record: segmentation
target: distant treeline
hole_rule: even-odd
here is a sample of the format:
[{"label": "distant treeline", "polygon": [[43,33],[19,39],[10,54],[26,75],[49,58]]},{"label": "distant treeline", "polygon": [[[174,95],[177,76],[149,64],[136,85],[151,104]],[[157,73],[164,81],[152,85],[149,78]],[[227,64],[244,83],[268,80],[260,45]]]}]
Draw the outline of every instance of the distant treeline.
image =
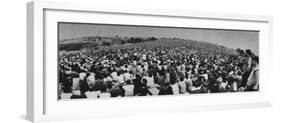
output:
[{"label": "distant treeline", "polygon": [[116,36],[114,37],[86,37],[74,39],[64,40],[62,41],[64,42],[59,44],[59,48],[60,52],[62,50],[69,51],[76,50],[80,50],[84,48],[94,48],[108,46],[117,45],[121,45],[133,43],[139,43],[149,41],[154,41],[158,39],[154,37],[145,38],[137,37],[126,38],[128,37],[120,37]]}]

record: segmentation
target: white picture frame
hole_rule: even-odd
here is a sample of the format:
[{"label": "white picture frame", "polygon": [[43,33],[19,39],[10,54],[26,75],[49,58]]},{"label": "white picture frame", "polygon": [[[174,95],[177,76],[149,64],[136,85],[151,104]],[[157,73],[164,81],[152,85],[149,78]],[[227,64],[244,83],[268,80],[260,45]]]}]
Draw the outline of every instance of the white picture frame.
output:
[{"label": "white picture frame", "polygon": [[[271,81],[270,72],[272,58],[271,53],[273,52],[272,45],[272,34],[273,18],[270,16],[250,15],[223,13],[201,12],[173,10],[167,10],[136,8],[109,6],[102,6],[96,5],[90,1],[76,2],[35,1],[27,4],[27,119],[34,122],[40,121],[53,120],[76,119],[98,117],[111,117],[136,114],[135,115],[151,113],[179,112],[184,111],[210,110],[217,109],[232,109],[243,108],[266,107],[270,106],[270,102],[268,101],[269,85]],[[57,78],[53,77],[49,78],[45,76],[50,72],[50,66],[56,66],[50,63],[55,61],[50,61],[53,54],[49,48],[55,48],[58,42],[50,43],[51,37],[57,37],[47,33],[54,31],[52,27],[47,27],[54,22],[62,21],[77,22],[83,22],[92,23],[97,22],[132,24],[148,24],[140,22],[132,23],[117,19],[120,15],[128,17],[136,18],[140,16],[148,20],[155,19],[168,19],[162,23],[162,25],[169,24],[167,20],[170,19],[174,20],[179,19],[197,19],[202,21],[201,25],[199,20],[195,27],[204,26],[204,21],[214,22],[207,28],[236,29],[251,29],[260,31],[260,37],[259,46],[260,58],[261,80],[267,80],[267,82],[261,82],[262,88],[260,92],[237,94],[222,94],[199,96],[201,95],[189,96],[166,96],[154,98],[144,98],[97,100],[84,100],[65,102],[58,102],[56,97],[51,90],[57,90],[48,80]],[[88,17],[96,13],[100,14],[103,17],[116,18],[114,19],[100,19],[98,21],[82,17]],[[76,107],[82,103],[84,108],[90,109],[95,109],[95,111],[85,111],[74,108],[75,112],[67,109],[70,107]],[[111,111],[103,110],[105,106],[113,109]],[[131,112],[134,108],[140,112]],[[170,26],[177,26],[174,21]],[[149,113],[142,109],[149,108]],[[97,106],[89,107],[92,103]],[[221,27],[216,26],[221,22]],[[225,97],[226,101],[220,99]],[[210,100],[207,104],[203,102]],[[162,105],[158,103],[166,102]],[[70,18],[69,14],[74,16]],[[50,99],[55,96],[55,99]]]}]

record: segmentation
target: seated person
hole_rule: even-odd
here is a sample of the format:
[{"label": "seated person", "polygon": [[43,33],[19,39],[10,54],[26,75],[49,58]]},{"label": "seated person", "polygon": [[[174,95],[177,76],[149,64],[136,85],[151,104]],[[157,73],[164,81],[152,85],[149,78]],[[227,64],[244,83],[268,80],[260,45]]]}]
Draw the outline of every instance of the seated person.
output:
[{"label": "seated person", "polygon": [[81,91],[79,90],[75,90],[73,91],[72,92],[72,96],[69,98],[74,99],[76,99],[87,98],[85,94],[81,93]]},{"label": "seated person", "polygon": [[142,79],[145,81],[142,82],[142,80],[141,76],[140,75],[136,75],[136,79],[133,80],[134,88],[134,95],[137,96],[143,96],[147,95],[147,91],[148,93],[146,83],[148,81],[146,79]]}]

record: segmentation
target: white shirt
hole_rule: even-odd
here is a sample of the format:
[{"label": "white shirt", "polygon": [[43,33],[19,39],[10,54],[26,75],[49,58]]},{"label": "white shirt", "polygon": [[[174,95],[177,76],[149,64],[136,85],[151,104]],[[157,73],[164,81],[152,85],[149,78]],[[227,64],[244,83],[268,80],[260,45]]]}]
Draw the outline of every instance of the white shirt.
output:
[{"label": "white shirt", "polygon": [[61,93],[61,99],[70,99],[72,95],[72,93]]},{"label": "white shirt", "polygon": [[208,80],[208,74],[203,74],[200,76],[204,77],[205,80]]},{"label": "white shirt", "polygon": [[148,70],[148,65],[144,65],[145,72],[146,71]]},{"label": "white shirt", "polygon": [[112,80],[113,79],[109,76],[105,78],[102,80],[105,82],[111,82]]},{"label": "white shirt", "polygon": [[79,77],[82,81],[86,75],[86,73],[82,72],[80,74],[79,72]]},{"label": "white shirt", "polygon": [[85,92],[86,97],[89,98],[97,98],[98,96],[101,92],[99,91],[94,91],[92,92],[89,91]]},{"label": "white shirt", "polygon": [[174,95],[180,94],[179,93],[179,86],[176,82],[175,84],[171,85],[172,90]]},{"label": "white shirt", "polygon": [[130,80],[130,73],[126,72],[128,73],[124,73],[124,81]]},{"label": "white shirt", "polygon": [[72,90],[79,90],[80,89],[79,84],[80,79],[78,78],[73,78],[72,83],[73,81],[72,86]]},{"label": "white shirt", "polygon": [[154,84],[154,79],[155,78],[146,76],[144,77],[147,81],[147,86],[149,87],[154,85],[155,83]]},{"label": "white shirt", "polygon": [[111,75],[113,80],[117,80],[117,72],[115,71],[116,72],[112,72]]},{"label": "white shirt", "polygon": [[238,86],[236,82],[235,81],[232,85],[233,91],[237,91],[238,90]]},{"label": "white shirt", "polygon": [[251,68],[252,60],[252,58],[250,56],[248,59],[248,68]]},{"label": "white shirt", "polygon": [[222,82],[220,85],[221,88],[226,89],[226,87],[228,83],[229,82]]},{"label": "white shirt", "polygon": [[87,79],[87,81],[88,85],[93,84],[95,84],[95,76],[94,75],[90,75]]},{"label": "white shirt", "polygon": [[124,75],[122,73],[121,75],[117,76],[117,81],[118,79],[119,83],[124,83],[125,82],[124,77]]},{"label": "white shirt", "polygon": [[124,87],[123,85],[123,89],[125,90],[125,96],[134,96],[134,85],[126,85]]},{"label": "white shirt", "polygon": [[99,96],[101,98],[110,98],[111,94],[109,93],[100,93]]}]

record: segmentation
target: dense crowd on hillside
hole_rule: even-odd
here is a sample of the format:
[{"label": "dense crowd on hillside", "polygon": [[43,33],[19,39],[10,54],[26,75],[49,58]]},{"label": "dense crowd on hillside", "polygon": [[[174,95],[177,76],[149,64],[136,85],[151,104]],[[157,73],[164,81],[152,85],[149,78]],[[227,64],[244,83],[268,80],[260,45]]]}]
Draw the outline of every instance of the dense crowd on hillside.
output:
[{"label": "dense crowd on hillside", "polygon": [[59,83],[58,99],[94,98],[119,97],[136,96],[171,95],[184,94],[209,93],[234,92],[253,91],[259,91],[259,58],[249,50],[235,54],[228,54],[214,50],[207,50],[196,47],[190,47],[182,46],[178,47],[166,46],[150,46],[152,47],[138,46],[140,47],[118,48],[106,48],[94,51],[59,55]]}]

